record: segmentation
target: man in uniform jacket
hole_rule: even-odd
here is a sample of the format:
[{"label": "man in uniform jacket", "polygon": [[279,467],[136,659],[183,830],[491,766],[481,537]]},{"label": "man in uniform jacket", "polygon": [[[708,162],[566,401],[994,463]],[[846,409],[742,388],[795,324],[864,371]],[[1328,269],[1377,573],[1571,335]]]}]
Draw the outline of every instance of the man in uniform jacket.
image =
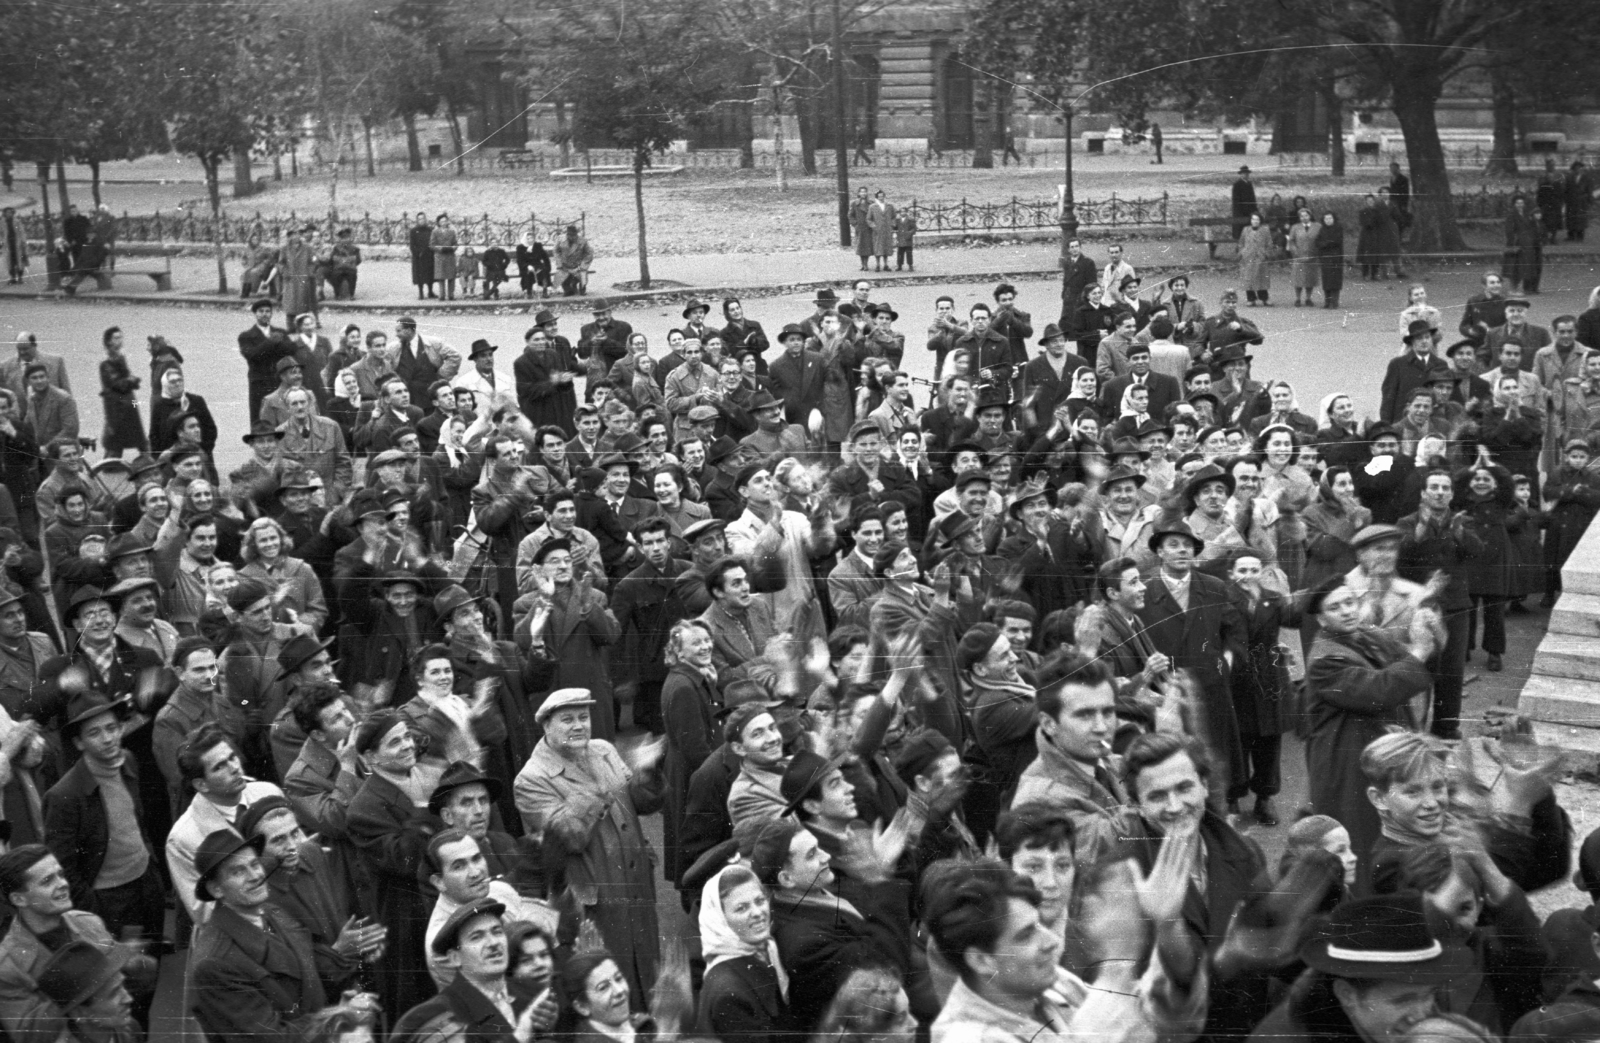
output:
[{"label": "man in uniform jacket", "polygon": [[1220,796],[1242,771],[1242,756],[1229,679],[1232,664],[1243,651],[1244,631],[1241,616],[1223,581],[1201,573],[1194,565],[1204,545],[1184,521],[1157,522],[1148,545],[1161,561],[1159,573],[1148,583],[1145,606],[1138,614],[1154,647],[1170,659],[1174,669],[1189,671],[1202,690],[1198,716],[1203,738],[1216,760],[1211,781],[1213,793]]},{"label": "man in uniform jacket", "polygon": [[825,366],[821,355],[806,349],[806,333],[802,327],[791,323],[783,328],[779,338],[785,352],[771,363],[768,374],[774,395],[783,403],[785,422],[807,427],[812,411],[821,411],[825,382]]},{"label": "man in uniform jacket", "polygon": [[210,833],[197,849],[195,899],[217,903],[206,923],[201,927],[190,956],[192,1012],[211,1043],[247,1043],[290,1038],[292,1022],[326,1006],[325,993],[315,965],[310,934],[304,927],[271,903],[267,877],[259,857],[264,845],[260,838],[246,840],[230,829]]}]

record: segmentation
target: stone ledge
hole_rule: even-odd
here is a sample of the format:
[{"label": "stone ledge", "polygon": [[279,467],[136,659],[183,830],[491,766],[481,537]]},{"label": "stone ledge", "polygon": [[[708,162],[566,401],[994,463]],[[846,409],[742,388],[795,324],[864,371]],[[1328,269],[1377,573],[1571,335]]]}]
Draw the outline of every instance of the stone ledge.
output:
[{"label": "stone ledge", "polygon": [[1600,637],[1600,596],[1581,593],[1565,592],[1550,615],[1549,633],[1589,637]]},{"label": "stone ledge", "polygon": [[1534,656],[1531,672],[1518,697],[1517,710],[1532,721],[1536,740],[1592,759],[1600,750],[1600,525],[1590,525],[1562,569],[1563,592],[1553,610],[1549,628]]}]

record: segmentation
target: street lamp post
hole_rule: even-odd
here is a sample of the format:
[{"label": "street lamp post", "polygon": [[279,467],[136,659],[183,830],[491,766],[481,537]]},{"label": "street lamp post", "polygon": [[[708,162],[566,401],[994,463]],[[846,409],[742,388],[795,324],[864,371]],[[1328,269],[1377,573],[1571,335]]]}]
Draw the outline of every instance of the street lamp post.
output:
[{"label": "street lamp post", "polygon": [[836,178],[838,201],[838,215],[841,246],[848,248],[853,240],[849,214],[849,194],[848,143],[847,139],[844,55],[842,44],[842,20],[839,0],[833,0],[831,45],[833,53],[834,75],[834,109],[836,148]]},{"label": "street lamp post", "polygon": [[1069,262],[1068,243],[1076,237],[1079,224],[1075,211],[1072,158],[1073,150],[1073,113],[1071,107],[1067,106],[1063,109],[1065,124],[1065,180],[1060,221],[1062,236],[1060,248],[1063,272]]},{"label": "street lamp post", "polygon": [[45,264],[47,279],[47,289],[53,291],[59,289],[61,274],[58,269],[50,201],[50,162],[37,162],[37,174],[40,185],[45,242]]}]

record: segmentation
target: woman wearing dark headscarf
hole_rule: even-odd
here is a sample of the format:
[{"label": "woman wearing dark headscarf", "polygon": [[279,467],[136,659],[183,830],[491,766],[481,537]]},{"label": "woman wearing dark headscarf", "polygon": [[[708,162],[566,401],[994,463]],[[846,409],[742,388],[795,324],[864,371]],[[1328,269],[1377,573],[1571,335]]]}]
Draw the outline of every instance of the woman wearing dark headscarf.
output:
[{"label": "woman wearing dark headscarf", "polygon": [[1345,256],[1344,247],[1344,232],[1335,214],[1326,210],[1322,216],[1316,240],[1316,251],[1325,301],[1324,308],[1337,308],[1344,279]]}]

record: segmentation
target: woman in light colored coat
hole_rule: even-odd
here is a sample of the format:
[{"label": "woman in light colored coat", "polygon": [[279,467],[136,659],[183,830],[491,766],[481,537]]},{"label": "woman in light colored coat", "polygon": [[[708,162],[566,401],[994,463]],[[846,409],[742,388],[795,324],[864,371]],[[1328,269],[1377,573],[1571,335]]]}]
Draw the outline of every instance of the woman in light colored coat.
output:
[{"label": "woman in light colored coat", "polygon": [[1258,304],[1269,306],[1268,296],[1270,284],[1268,267],[1273,251],[1273,235],[1258,213],[1251,215],[1250,224],[1242,230],[1239,240],[1240,280],[1244,285],[1250,306]]},{"label": "woman in light colored coat", "polygon": [[875,196],[875,200],[868,212],[867,219],[873,234],[873,253],[877,260],[878,270],[884,270],[888,268],[890,256],[894,251],[895,236],[894,231],[897,215],[895,207],[887,201],[885,191],[879,190]]},{"label": "woman in light colored coat", "polygon": [[434,255],[434,278],[440,285],[440,297],[453,300],[457,273],[456,253],[458,245],[457,234],[451,225],[447,214],[439,214],[428,243]]},{"label": "woman in light colored coat", "polygon": [[314,634],[320,632],[328,617],[328,610],[320,582],[307,562],[288,554],[292,543],[282,526],[272,518],[263,517],[255,520],[241,539],[242,556],[246,564],[239,571],[239,576],[257,579],[273,592],[274,616],[284,622],[308,624]]},{"label": "woman in light colored coat", "polygon": [[1288,231],[1287,246],[1291,259],[1291,281],[1296,295],[1295,306],[1302,306],[1302,294],[1305,307],[1312,305],[1313,291],[1317,288],[1319,271],[1316,246],[1319,227],[1313,223],[1309,209],[1300,209],[1297,222]]}]

